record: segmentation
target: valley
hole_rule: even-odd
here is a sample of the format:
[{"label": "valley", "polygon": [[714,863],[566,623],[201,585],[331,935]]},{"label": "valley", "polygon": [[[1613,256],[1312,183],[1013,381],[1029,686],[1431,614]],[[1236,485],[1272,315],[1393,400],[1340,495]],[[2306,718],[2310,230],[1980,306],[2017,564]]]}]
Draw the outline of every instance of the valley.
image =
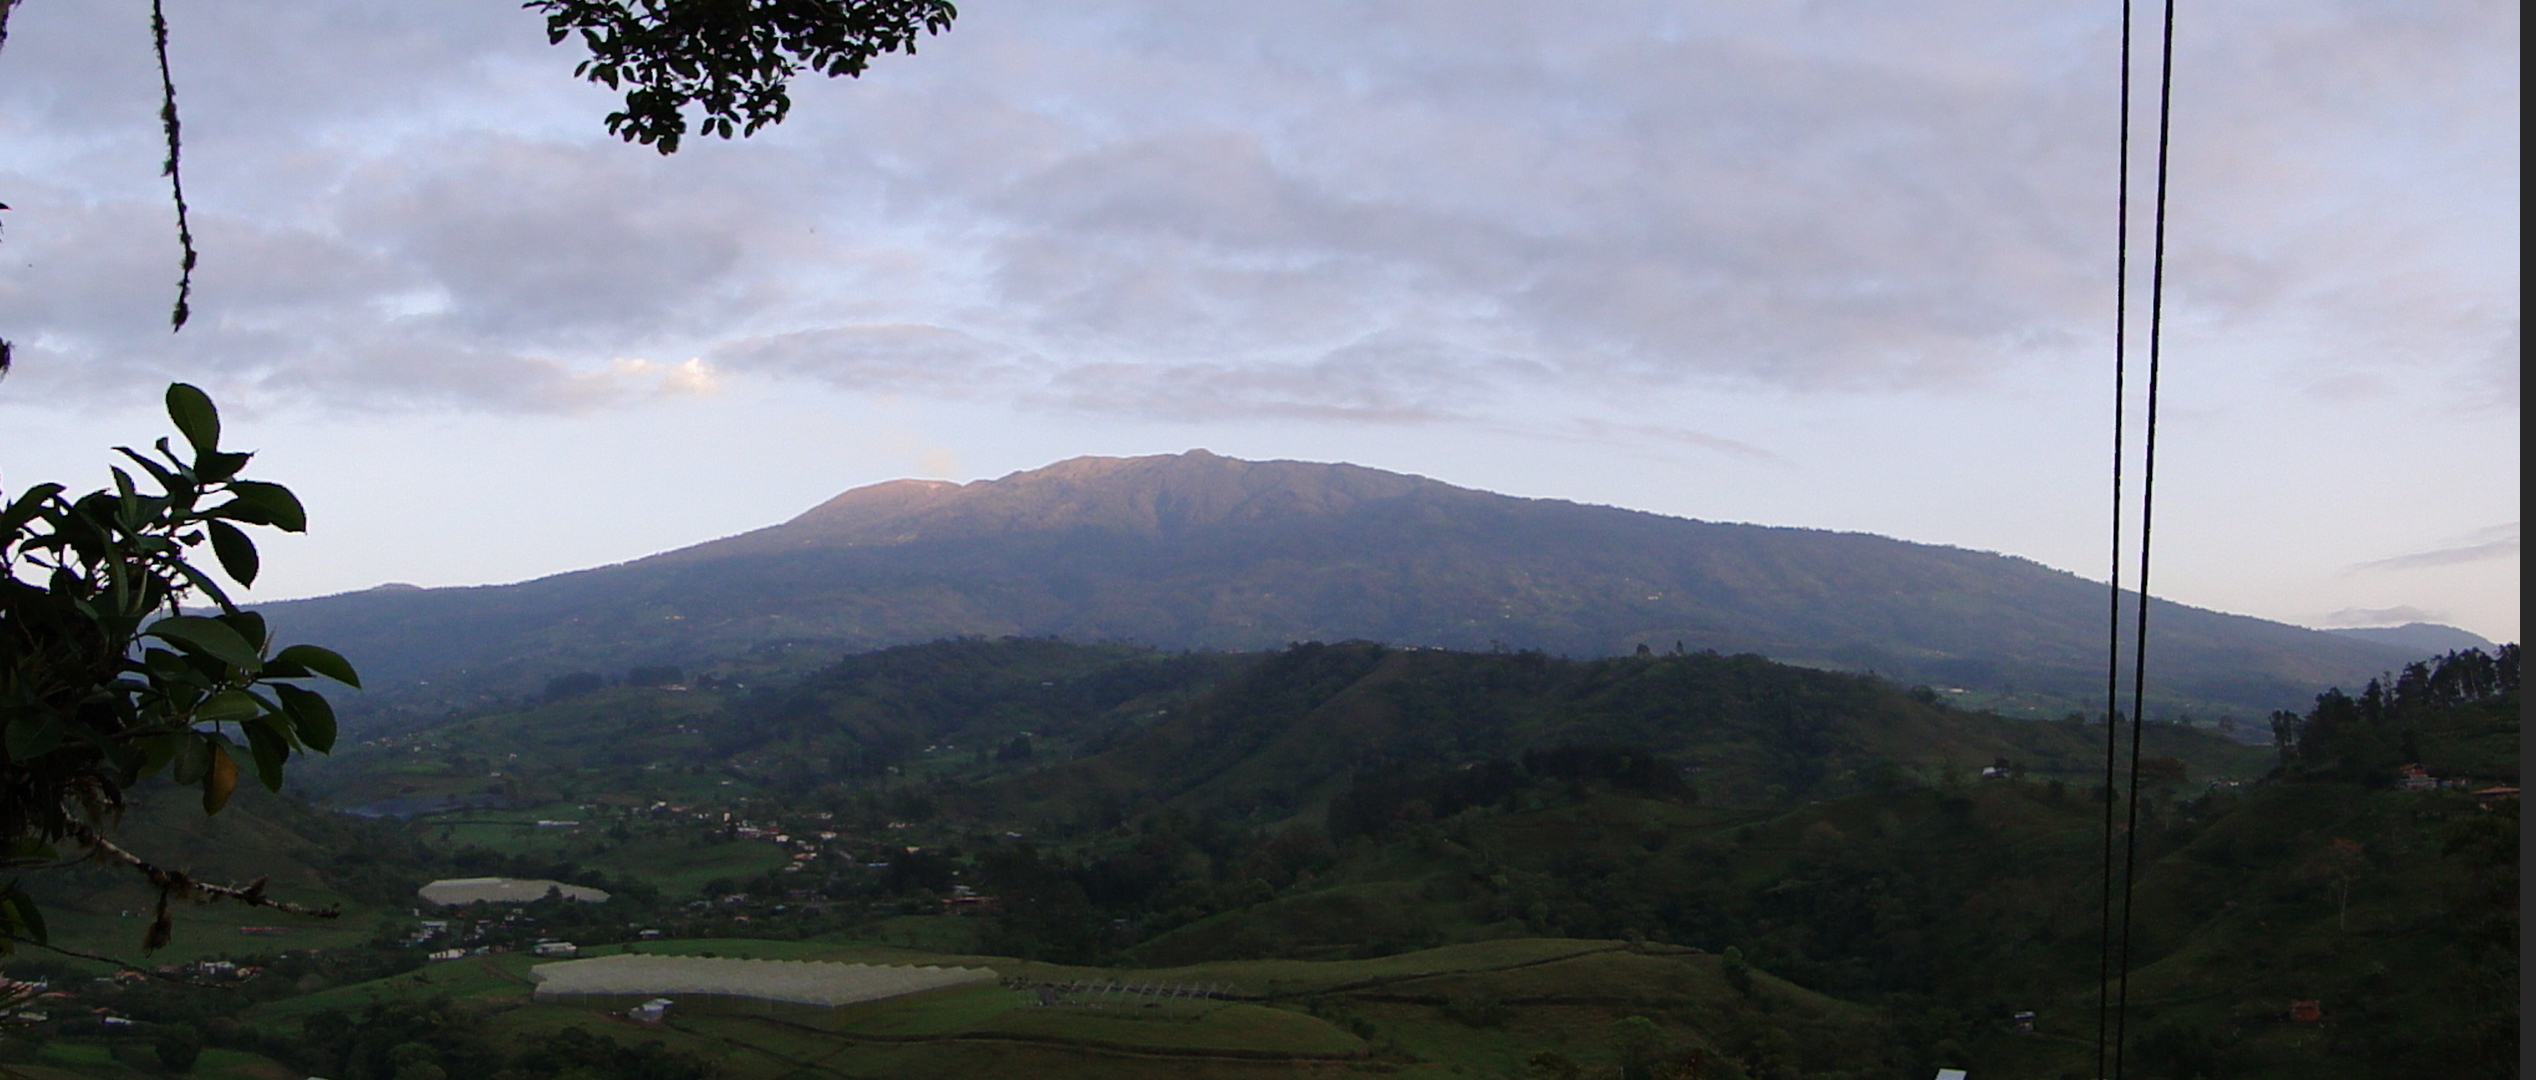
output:
[{"label": "valley", "polygon": [[[255,1059],[329,1076],[394,1078],[372,1030],[445,1065],[475,1060],[545,1078],[530,1048],[594,1033],[670,1077],[709,1063],[724,1077],[1045,1075],[1916,1076],[1948,1063],[2008,1075],[2081,1076],[2093,1035],[2101,728],[1976,712],[1929,688],[1690,651],[1574,662],[1537,654],[1306,644],[1264,653],[1182,653],[1015,638],[950,640],[851,655],[794,681],[752,685],[719,672],[642,669],[533,702],[353,743],[295,773],[295,787],[207,819],[175,800],[143,802],[128,827],[138,849],[222,852],[214,871],[272,876],[276,893],[344,904],[343,919],[244,939],[239,927],[286,920],[215,906],[189,909],[160,964],[222,960],[265,971],[227,991],[127,985],[78,997],[148,1025],[185,1024],[253,1076]],[[2134,988],[2143,1076],[2472,1075],[2504,999],[2475,981],[2498,909],[2478,906],[2513,860],[2516,807],[2473,792],[2516,781],[2516,678],[2428,701],[2429,665],[2404,704],[2338,727],[2332,694],[2298,728],[2300,757],[2174,724],[2149,725]],[[530,997],[531,945],[555,939],[582,950],[986,967],[997,983],[790,1017],[682,1007],[661,1028]],[[94,869],[42,887],[64,945],[130,955],[147,893]],[[605,888],[609,900],[433,914],[411,899],[425,880],[492,874]],[[72,1030],[24,1064],[36,1077],[114,1039]],[[96,966],[20,956],[11,974],[85,980]],[[2413,763],[2457,783],[2405,791],[2395,766]],[[77,1075],[153,1075],[136,1042],[114,1066]],[[2290,1020],[2290,1001],[2325,1001],[2329,1021]]]}]

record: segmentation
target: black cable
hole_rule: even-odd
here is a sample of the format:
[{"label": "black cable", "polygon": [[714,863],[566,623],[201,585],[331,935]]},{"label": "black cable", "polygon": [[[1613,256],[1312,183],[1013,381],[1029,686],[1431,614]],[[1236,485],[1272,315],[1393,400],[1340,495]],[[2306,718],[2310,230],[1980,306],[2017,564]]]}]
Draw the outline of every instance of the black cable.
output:
[{"label": "black cable", "polygon": [[2141,538],[2132,695],[2132,746],[2124,867],[2123,908],[2113,1040],[2113,1080],[2122,1080],[2127,1022],[2133,899],[2137,851],[2140,761],[2145,721],[2144,704],[2153,513],[2154,475],[2158,413],[2171,134],[2171,100],[2174,42],[2175,0],[2166,0],[2164,7],[2150,308],[2148,332],[2148,371],[2143,446]]},{"label": "black cable", "polygon": [[2112,519],[2110,550],[2105,752],[2099,983],[2095,1076],[2105,1076],[2112,973],[2114,873],[2114,801],[2119,709],[2121,608],[2123,467],[2126,379],[2128,212],[2131,113],[2132,3],[2123,0],[2121,25],[2117,208],[2117,280],[2114,347],[2114,394],[2111,491]]}]

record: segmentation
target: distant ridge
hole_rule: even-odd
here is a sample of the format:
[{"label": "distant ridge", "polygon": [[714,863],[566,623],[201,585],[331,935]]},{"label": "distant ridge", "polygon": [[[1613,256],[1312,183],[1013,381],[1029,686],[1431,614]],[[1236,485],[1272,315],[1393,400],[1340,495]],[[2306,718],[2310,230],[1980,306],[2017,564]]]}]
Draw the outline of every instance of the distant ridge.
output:
[{"label": "distant ridge", "polygon": [[[806,642],[832,653],[956,635],[1046,635],[1200,649],[1251,649],[1307,640],[1536,649],[1586,657],[1648,648],[1754,652],[1791,663],[1877,672],[1898,680],[2011,695],[2054,708],[2084,707],[2101,692],[2104,586],[2021,558],[1852,533],[1708,522],[1555,500],[1515,498],[1350,464],[1237,460],[1199,450],[1172,456],[1077,459],[970,484],[905,479],[851,490],[775,526],[626,563],[505,586],[364,591],[267,607],[287,635],[339,646],[380,686],[516,695],[575,669],[619,673],[632,664],[700,664],[773,642]],[[2419,648],[2160,602],[2152,621],[2155,695],[2167,710],[2259,712],[2298,706],[2327,684],[2353,683],[2423,654]]]},{"label": "distant ridge", "polygon": [[2476,634],[2453,626],[2418,621],[2395,626],[2329,629],[2326,633],[2402,648],[2423,656],[2427,656],[2468,649],[2492,649],[2496,644]]}]

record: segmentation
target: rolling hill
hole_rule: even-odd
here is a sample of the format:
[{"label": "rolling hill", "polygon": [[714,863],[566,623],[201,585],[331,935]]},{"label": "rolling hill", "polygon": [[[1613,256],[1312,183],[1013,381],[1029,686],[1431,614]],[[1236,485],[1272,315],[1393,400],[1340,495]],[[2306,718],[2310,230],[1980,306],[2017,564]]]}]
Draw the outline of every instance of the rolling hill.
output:
[{"label": "rolling hill", "polygon": [[[1509,497],[1352,465],[1245,461],[1194,451],[1175,456],[1076,459],[986,482],[897,481],[849,491],[782,524],[644,559],[505,586],[433,589],[392,587],[268,606],[285,635],[336,645],[388,692],[458,704],[527,692],[560,673],[665,663],[696,666],[774,643],[813,644],[824,656],[951,635],[1037,635],[1212,650],[1353,639],[1459,648],[1518,647],[1584,657],[1653,649],[1717,650],[1980,691],[2035,713],[2082,707],[2101,693],[2103,586],[2022,558],[1855,533],[1710,522],[1560,501]],[[2157,601],[2151,622],[2159,712],[2253,713],[2299,704],[2328,683],[2352,684],[2414,657],[2408,647]]]}]

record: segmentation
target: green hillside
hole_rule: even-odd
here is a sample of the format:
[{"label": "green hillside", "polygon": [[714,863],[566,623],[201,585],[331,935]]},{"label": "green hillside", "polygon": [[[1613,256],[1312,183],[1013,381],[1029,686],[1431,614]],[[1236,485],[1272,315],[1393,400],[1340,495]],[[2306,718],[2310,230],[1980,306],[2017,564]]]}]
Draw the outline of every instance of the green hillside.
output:
[{"label": "green hillside", "polygon": [[[1087,801],[1145,798],[1188,810],[1268,820],[1315,814],[1361,772],[1464,770],[1556,747],[1639,748],[1681,771],[1692,798],[1733,805],[1763,805],[1977,771],[2003,760],[2021,772],[2078,777],[2101,756],[2099,728],[2011,719],[1949,706],[1945,695],[1922,688],[1907,691],[1876,679],[1786,666],[1751,656],[1678,653],[1571,662],[1534,653],[1462,653],[1351,643],[1298,646],[1268,655],[1238,678],[1094,758],[1053,768],[988,793],[992,798],[1040,803],[1052,814]],[[2250,778],[2266,768],[2268,752],[2180,727],[2159,725],[2152,753],[2179,756],[2195,775]]]},{"label": "green hillside", "polygon": [[[1031,639],[958,639],[852,657],[785,686],[612,686],[370,740],[305,773],[320,803],[393,814],[364,820],[253,792],[212,820],[177,799],[142,797],[123,834],[142,853],[348,909],[344,922],[244,939],[244,914],[216,906],[182,912],[177,945],[149,963],[234,959],[253,975],[196,965],[102,985],[92,964],[20,954],[9,971],[73,987],[41,1041],[0,1040],[0,1055],[74,1075],[150,1075],[145,1045],[191,1030],[233,1075],[393,1080],[407,1064],[520,1080],[823,1076],[1638,1076],[1922,1078],[1939,1065],[2058,1080],[2092,1070],[2102,879],[2101,728],[1982,714],[1940,691],[1738,657],[1691,653],[1599,659],[1307,643],[1264,654],[1189,655]],[[2480,790],[2517,777],[2516,649],[2430,659],[2276,721],[2283,746],[2253,748],[2173,724],[2148,728],[2132,926],[2130,1075],[2157,1079],[2507,1076],[2516,1033],[2517,800]],[[545,940],[686,954],[989,966],[1001,982],[805,1016],[692,1006],[661,1030],[527,997],[528,946]],[[148,894],[101,868],[80,865],[35,882],[67,945],[133,956]],[[609,901],[418,914],[412,886],[434,876],[552,877],[610,890]],[[1114,986],[1210,987],[1210,997],[1148,998]]]}]

